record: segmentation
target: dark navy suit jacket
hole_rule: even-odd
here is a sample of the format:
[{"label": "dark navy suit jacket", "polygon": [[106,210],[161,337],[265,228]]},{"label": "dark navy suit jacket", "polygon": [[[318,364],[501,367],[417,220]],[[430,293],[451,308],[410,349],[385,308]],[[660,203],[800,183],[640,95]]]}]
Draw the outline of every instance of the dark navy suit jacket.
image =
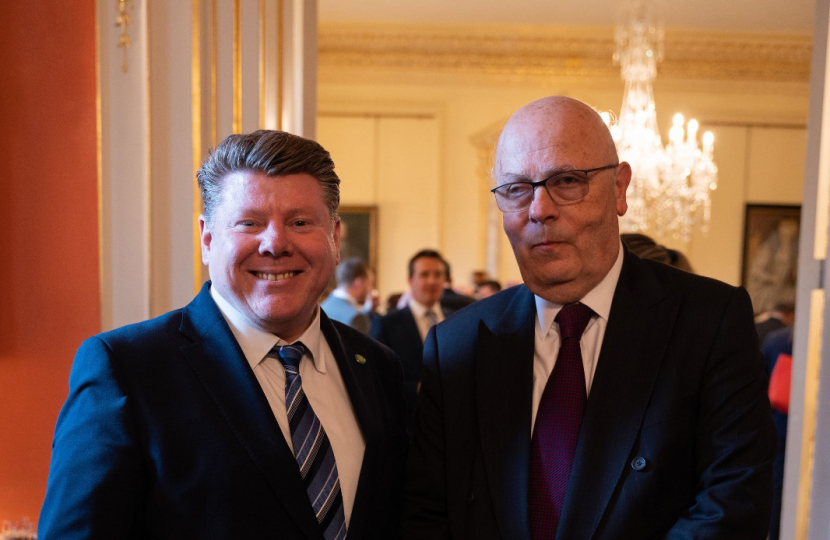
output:
[{"label": "dark navy suit jacket", "polygon": [[[262,390],[223,316],[209,295],[209,282],[189,305],[155,319],[108,332],[86,340],[77,353],[70,378],[70,393],[57,422],[47,494],[38,525],[41,539],[272,539],[323,540],[295,461]],[[398,537],[407,438],[404,430],[400,364],[391,351],[353,329],[321,316],[321,329],[335,357],[365,440],[365,453],[347,538],[384,539]],[[367,360],[358,364],[356,354]]]},{"label": "dark navy suit jacket", "polygon": [[400,359],[403,367],[404,379],[404,385],[414,398],[416,386],[420,378],[422,365],[423,351],[423,343],[413,314],[408,306],[398,309],[374,321],[371,331],[372,337],[393,349]]},{"label": "dark navy suit jacket", "polygon": [[[371,336],[392,349],[400,359],[403,369],[405,402],[407,407],[410,426],[410,431],[414,432],[414,410],[418,384],[420,380],[423,363],[423,344],[419,330],[413,314],[409,307],[405,306],[373,321],[371,331]],[[454,312],[441,306],[444,316],[448,316]]]},{"label": "dark navy suit jacket", "polygon": [[[687,539],[764,539],[771,510],[771,463],[775,454],[775,435],[766,394],[767,383],[753,322],[751,303],[745,290],[635,257],[626,251],[583,421],[556,540]],[[409,458],[404,539],[529,540],[528,483],[531,432],[535,307],[533,294],[524,286],[517,286],[472,305],[433,328],[425,343],[424,366],[418,402],[418,430]]]},{"label": "dark navy suit jacket", "polygon": [[403,368],[404,388],[404,400],[406,405],[408,429],[410,433],[414,433],[414,410],[418,383],[420,379],[423,360],[423,343],[413,314],[408,306],[407,306],[374,320],[371,329],[371,336],[392,349],[400,359]]}]

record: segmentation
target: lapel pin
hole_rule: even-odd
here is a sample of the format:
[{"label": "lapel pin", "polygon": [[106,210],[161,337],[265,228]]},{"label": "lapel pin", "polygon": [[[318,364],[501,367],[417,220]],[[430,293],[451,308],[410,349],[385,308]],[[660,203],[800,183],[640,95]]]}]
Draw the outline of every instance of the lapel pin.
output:
[{"label": "lapel pin", "polygon": [[366,364],[367,360],[362,355],[358,354],[355,355],[355,359],[360,365]]}]

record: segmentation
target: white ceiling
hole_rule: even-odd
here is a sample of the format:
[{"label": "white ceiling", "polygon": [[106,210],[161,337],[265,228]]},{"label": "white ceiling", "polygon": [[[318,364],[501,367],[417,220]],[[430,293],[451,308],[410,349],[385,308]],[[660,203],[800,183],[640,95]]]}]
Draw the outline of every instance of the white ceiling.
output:
[{"label": "white ceiling", "polygon": [[[614,0],[319,0],[319,19],[325,22],[453,23],[586,25],[613,26],[619,21],[621,1]],[[742,32],[785,32],[812,33],[815,0],[663,0],[661,10],[665,28]]]}]

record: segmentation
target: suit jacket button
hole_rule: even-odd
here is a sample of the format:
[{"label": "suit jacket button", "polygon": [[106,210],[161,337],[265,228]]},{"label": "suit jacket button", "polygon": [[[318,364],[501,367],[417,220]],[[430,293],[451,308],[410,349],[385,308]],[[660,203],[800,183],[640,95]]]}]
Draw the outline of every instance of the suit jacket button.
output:
[{"label": "suit jacket button", "polygon": [[646,467],[647,463],[646,459],[642,457],[635,457],[630,464],[631,468],[636,471],[641,471]]},{"label": "suit jacket button", "polygon": [[475,499],[474,493],[470,493],[468,500],[468,505],[472,505],[474,503],[474,499]]}]

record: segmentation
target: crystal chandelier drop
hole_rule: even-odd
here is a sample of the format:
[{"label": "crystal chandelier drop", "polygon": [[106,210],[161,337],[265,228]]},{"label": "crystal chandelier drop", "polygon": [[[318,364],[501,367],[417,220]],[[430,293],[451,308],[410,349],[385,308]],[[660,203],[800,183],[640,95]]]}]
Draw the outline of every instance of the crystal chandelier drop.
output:
[{"label": "crystal chandelier drop", "polygon": [[691,118],[684,128],[684,117],[676,113],[667,144],[664,148],[658,128],[652,83],[656,77],[656,66],[663,56],[663,32],[649,16],[645,2],[641,0],[632,7],[626,21],[616,29],[616,51],[613,58],[620,65],[625,87],[622,106],[617,123],[612,122],[610,115],[603,113],[603,117],[609,125],[620,157],[631,165],[633,173],[631,183],[627,193],[628,211],[621,221],[623,232],[650,232],[662,239],[672,239],[688,242],[693,230],[697,228],[707,233],[711,209],[710,192],[717,188],[717,167],[712,158],[714,137],[710,131],[702,135],[702,149],[698,142],[698,122]]}]

